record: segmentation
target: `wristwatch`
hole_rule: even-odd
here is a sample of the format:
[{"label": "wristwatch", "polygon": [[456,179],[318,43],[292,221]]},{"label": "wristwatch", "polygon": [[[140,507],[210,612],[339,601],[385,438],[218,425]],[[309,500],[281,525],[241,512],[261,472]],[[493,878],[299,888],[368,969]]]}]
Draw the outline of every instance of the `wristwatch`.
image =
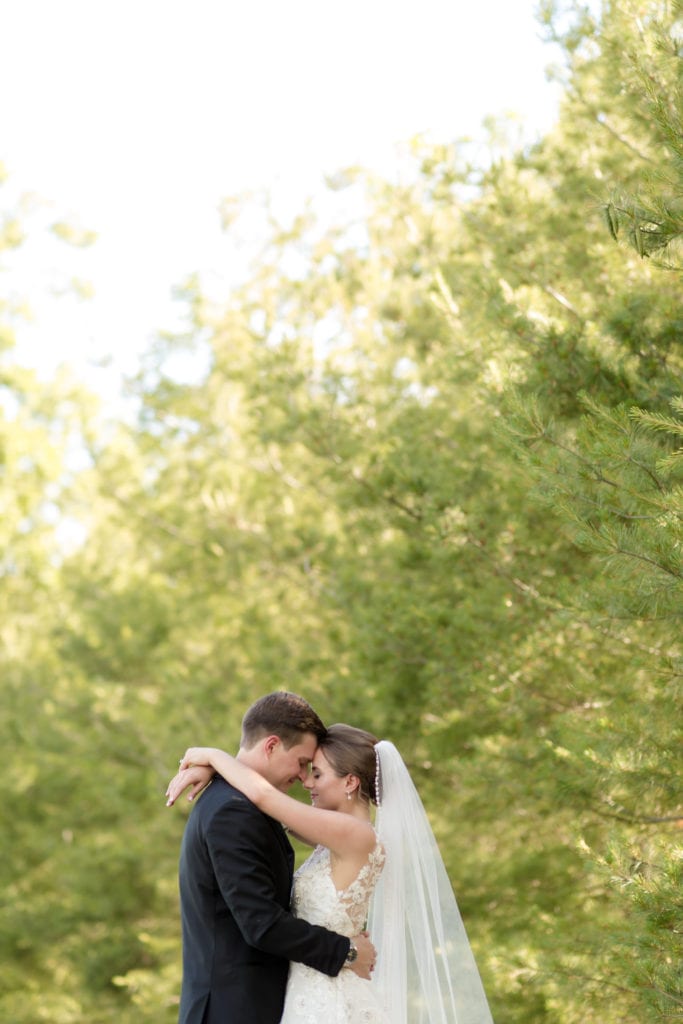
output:
[{"label": "wristwatch", "polygon": [[345,960],[345,964],[349,965],[353,964],[356,960],[358,955],[358,951],[353,941],[350,941],[349,949]]}]

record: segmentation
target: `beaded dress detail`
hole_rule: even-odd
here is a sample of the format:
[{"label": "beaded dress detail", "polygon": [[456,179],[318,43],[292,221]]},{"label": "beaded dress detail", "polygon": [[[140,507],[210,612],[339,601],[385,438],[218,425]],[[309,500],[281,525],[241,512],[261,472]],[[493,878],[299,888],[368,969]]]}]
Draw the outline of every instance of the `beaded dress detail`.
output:
[{"label": "beaded dress detail", "polygon": [[[366,863],[350,886],[343,890],[337,890],[333,882],[329,850],[319,845],[294,876],[291,907],[293,913],[309,922],[350,937],[359,934],[366,926],[370,900],[386,858],[378,840]],[[291,962],[282,1024],[389,1024],[374,993],[372,983],[361,978],[348,968],[343,968],[336,977],[330,977],[300,963]]]}]

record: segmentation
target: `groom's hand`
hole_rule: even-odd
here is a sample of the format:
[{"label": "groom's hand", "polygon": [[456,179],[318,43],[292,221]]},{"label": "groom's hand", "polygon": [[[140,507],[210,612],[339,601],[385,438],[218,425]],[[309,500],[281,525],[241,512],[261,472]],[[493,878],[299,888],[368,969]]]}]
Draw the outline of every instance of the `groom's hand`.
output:
[{"label": "groom's hand", "polygon": [[359,976],[367,980],[371,980],[371,973],[374,969],[376,958],[376,951],[374,946],[368,937],[368,933],[364,932],[359,935],[355,936],[352,940],[358,952],[357,959],[348,967]]}]

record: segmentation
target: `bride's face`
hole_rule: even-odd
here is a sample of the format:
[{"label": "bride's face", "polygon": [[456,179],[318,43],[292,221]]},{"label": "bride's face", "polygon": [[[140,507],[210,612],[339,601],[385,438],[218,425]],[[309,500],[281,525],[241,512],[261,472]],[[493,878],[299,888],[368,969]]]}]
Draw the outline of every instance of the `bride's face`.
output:
[{"label": "bride's face", "polygon": [[311,793],[311,803],[317,808],[329,810],[337,810],[343,808],[346,800],[346,777],[340,777],[329,763],[320,749],[318,749],[313,759],[311,769],[303,785]]}]

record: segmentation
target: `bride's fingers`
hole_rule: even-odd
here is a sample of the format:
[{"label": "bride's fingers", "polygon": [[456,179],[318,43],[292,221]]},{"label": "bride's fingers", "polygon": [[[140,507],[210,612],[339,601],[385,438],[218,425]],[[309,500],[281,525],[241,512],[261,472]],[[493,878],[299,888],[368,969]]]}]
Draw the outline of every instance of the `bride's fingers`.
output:
[{"label": "bride's fingers", "polygon": [[165,795],[167,799],[167,806],[172,806],[178,794],[177,791],[177,781],[178,777],[177,774],[169,783]]},{"label": "bride's fingers", "polygon": [[182,776],[184,771],[180,768],[178,772],[170,781],[166,791],[167,802],[167,806],[171,806],[187,787],[188,783]]},{"label": "bride's fingers", "polygon": [[179,762],[179,771],[181,771],[197,763],[198,763],[197,754],[198,753],[197,748],[188,748]]},{"label": "bride's fingers", "polygon": [[181,761],[181,766],[176,774],[170,782],[166,790],[167,806],[171,806],[187,789],[188,791],[187,799],[191,803],[197,795],[203,790],[209,781],[202,771],[197,778],[197,773],[192,770],[194,766],[192,764],[184,765]]}]

